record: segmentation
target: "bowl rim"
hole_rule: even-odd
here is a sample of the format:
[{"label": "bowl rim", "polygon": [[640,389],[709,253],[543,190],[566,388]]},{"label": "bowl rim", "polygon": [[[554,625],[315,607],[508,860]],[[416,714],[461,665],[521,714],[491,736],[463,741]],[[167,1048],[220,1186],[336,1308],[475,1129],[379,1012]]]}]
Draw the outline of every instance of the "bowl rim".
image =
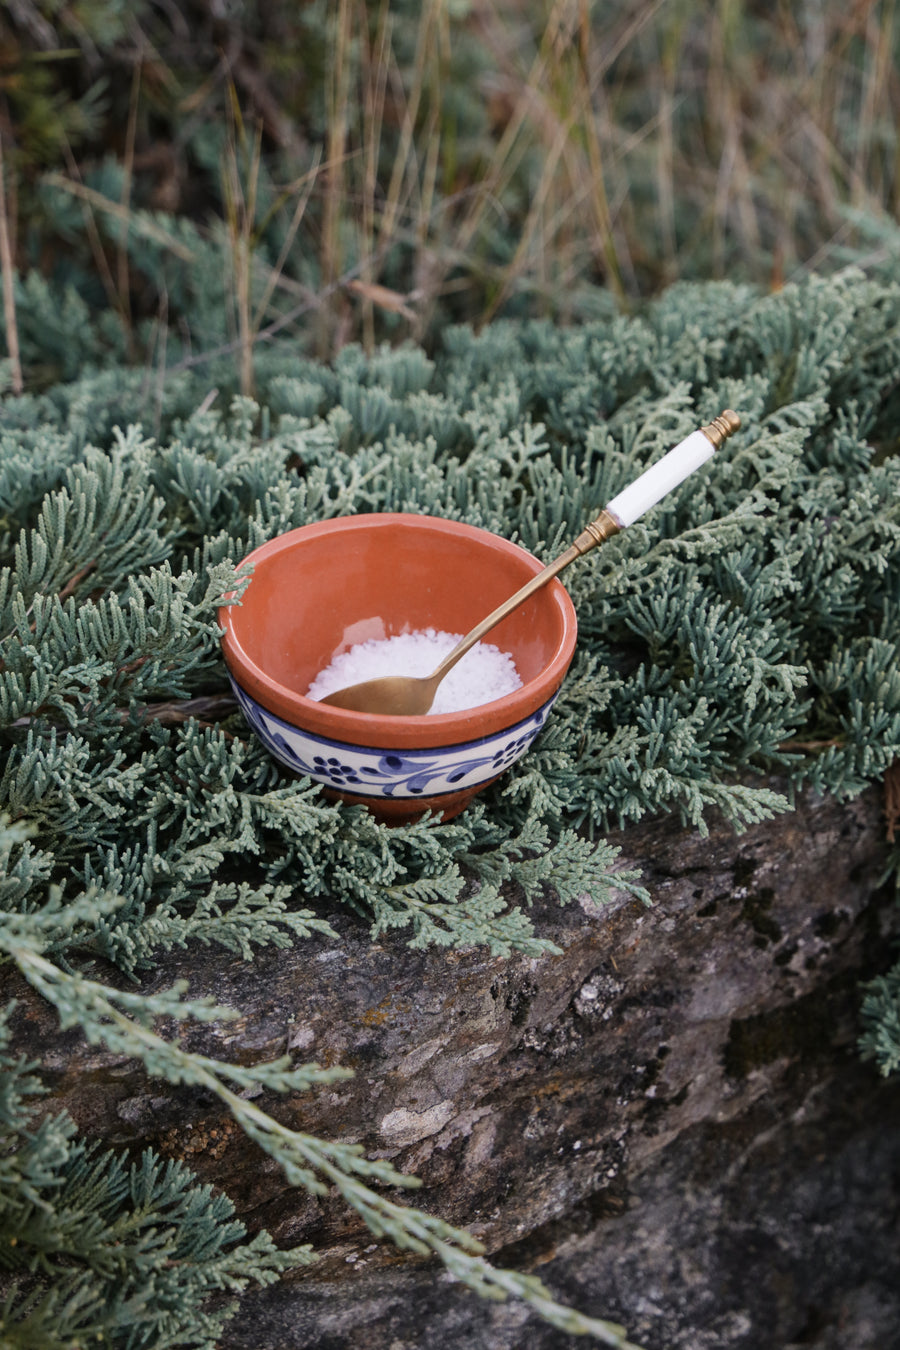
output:
[{"label": "bowl rim", "polygon": [[[234,631],[232,615],[241,602],[227,603],[240,592],[235,588],[226,593],[218,610],[223,656],[232,679],[263,708],[290,723],[318,735],[369,748],[438,748],[486,736],[516,724],[547,701],[560,686],[574,654],[577,636],[577,617],[571,598],[557,577],[544,588],[545,597],[553,600],[562,620],[562,635],[552,658],[537,677],[508,695],[463,711],[415,716],[369,714],[327,706],[283,686],[266,673],[248,653]],[[301,526],[270,539],[246,555],[238,566],[241,571],[310,539],[360,529],[402,527],[471,538],[525,562],[527,572],[535,576],[545,565],[525,548],[479,526],[447,518],[408,512],[374,512],[335,517]]]}]

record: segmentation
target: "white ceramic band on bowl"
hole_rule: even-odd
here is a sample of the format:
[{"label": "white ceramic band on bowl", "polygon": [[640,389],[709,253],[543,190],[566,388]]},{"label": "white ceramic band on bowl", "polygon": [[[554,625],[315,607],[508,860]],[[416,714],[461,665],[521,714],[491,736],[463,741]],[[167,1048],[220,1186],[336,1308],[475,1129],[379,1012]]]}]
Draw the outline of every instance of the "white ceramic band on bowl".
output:
[{"label": "white ceramic band on bowl", "polygon": [[232,680],[232,685],[245,717],[270,753],[285,766],[343,794],[393,799],[433,797],[479,786],[491,781],[523,755],[542,727],[557,695],[526,719],[495,734],[467,742],[437,748],[395,750],[356,746],[319,736],[293,726],[262,707]]}]

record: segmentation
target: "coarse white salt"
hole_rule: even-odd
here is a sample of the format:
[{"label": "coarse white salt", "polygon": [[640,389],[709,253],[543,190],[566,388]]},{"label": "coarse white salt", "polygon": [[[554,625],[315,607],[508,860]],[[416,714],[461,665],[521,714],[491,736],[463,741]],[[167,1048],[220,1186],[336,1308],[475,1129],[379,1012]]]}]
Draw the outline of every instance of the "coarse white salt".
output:
[{"label": "coarse white salt", "polygon": [[[430,628],[381,640],[373,639],[357,644],[334,658],[330,665],[319,673],[307,691],[307,697],[318,700],[358,682],[393,675],[428,676],[461,640],[462,635],[447,633]],[[498,699],[520,687],[522,683],[511,655],[491,643],[477,642],[447,675],[438,687],[430,714],[462,711]]]}]

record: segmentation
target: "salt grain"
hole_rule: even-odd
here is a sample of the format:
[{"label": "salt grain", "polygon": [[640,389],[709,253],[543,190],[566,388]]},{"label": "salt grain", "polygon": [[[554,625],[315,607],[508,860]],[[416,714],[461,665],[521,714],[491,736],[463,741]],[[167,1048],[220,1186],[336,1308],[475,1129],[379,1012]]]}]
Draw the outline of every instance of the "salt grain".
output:
[{"label": "salt grain", "polygon": [[[451,634],[430,628],[381,640],[372,639],[356,645],[334,658],[330,665],[319,673],[307,692],[307,698],[320,700],[339,690],[361,681],[392,675],[425,676],[431,674],[461,639],[462,634]],[[491,643],[478,642],[445,677],[439,686],[430,713],[435,714],[461,711],[498,699],[520,687],[522,683],[512,657]]]}]

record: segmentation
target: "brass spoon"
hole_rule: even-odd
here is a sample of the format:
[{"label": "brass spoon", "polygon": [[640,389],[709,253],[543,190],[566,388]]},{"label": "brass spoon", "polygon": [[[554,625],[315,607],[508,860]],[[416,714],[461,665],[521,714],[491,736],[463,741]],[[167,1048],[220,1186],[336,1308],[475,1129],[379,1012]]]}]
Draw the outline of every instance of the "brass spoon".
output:
[{"label": "brass spoon", "polygon": [[349,710],[384,715],[423,715],[429,712],[440,682],[475,643],[576,559],[629,525],[710,458],[723,441],[740,427],[740,419],[734,411],[726,410],[710,424],[693,433],[670,451],[610,502],[565,551],[473,628],[427,677],[387,676],[356,683],[321,699],[321,703]]}]

